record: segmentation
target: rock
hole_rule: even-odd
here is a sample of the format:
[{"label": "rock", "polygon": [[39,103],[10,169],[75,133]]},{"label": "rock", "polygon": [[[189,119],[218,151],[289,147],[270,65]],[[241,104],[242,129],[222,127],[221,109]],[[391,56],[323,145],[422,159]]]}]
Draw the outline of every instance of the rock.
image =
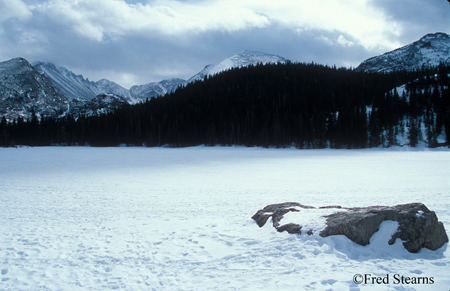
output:
[{"label": "rock", "polygon": [[291,234],[296,233],[301,234],[301,232],[302,226],[292,223],[288,223],[290,224],[287,224],[280,226],[276,228],[278,232],[281,232],[286,231]]},{"label": "rock", "polygon": [[[315,207],[303,205],[299,203],[295,202],[286,202],[284,203],[274,204],[268,205],[262,209],[256,212],[252,217],[257,223],[259,227],[264,226],[268,219],[268,218],[272,217],[273,226],[277,229],[277,231],[281,232],[285,230],[290,233],[301,233],[301,226],[298,225],[294,226],[280,226],[280,223],[279,223],[286,213],[293,211],[296,212],[300,211],[298,208],[310,209]],[[296,230],[298,226],[298,232]],[[290,231],[295,231],[291,232]]]},{"label": "rock", "polygon": [[344,235],[353,241],[363,246],[369,244],[371,236],[378,230],[381,223],[386,220],[398,221],[399,225],[398,232],[394,234],[389,242],[392,245],[398,237],[404,242],[403,245],[409,252],[416,253],[423,247],[433,250],[440,248],[444,244],[449,241],[442,222],[438,221],[435,212],[431,211],[422,203],[411,203],[391,207],[383,206],[374,206],[363,208],[350,208],[348,212],[339,212],[327,216],[327,227],[319,234],[324,237],[331,235]]},{"label": "rock", "polygon": [[[396,239],[401,239],[405,248],[410,252],[414,253],[418,252],[421,248],[426,248],[432,250],[436,250],[443,246],[449,240],[442,222],[439,222],[435,212],[431,211],[422,203],[413,203],[394,206],[376,206],[352,208],[344,208],[340,206],[325,206],[318,208],[304,205],[294,202],[286,202],[278,204],[271,204],[260,210],[252,217],[260,227],[264,226],[268,219],[272,217],[273,226],[280,232],[285,231],[289,233],[301,233],[302,225],[293,223],[281,225],[281,221],[286,213],[293,211],[301,211],[304,209],[336,209],[336,212],[325,216],[326,220],[326,226],[318,235],[325,237],[332,235],[344,235],[351,240],[363,246],[368,245],[373,234],[378,231],[380,225],[383,221],[388,220],[397,221],[399,224],[398,230],[388,242],[391,245],[395,243]],[[307,234],[312,235],[315,230],[309,230]]]}]

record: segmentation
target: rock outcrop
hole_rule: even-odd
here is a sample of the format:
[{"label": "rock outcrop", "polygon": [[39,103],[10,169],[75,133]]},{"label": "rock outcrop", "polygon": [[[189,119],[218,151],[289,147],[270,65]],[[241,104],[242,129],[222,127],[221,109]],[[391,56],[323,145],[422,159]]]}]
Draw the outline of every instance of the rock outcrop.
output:
[{"label": "rock outcrop", "polygon": [[398,222],[399,226],[397,231],[388,242],[391,245],[395,243],[396,239],[401,239],[405,248],[410,252],[414,253],[418,252],[421,248],[426,248],[432,250],[436,250],[443,246],[449,240],[442,222],[439,222],[435,212],[431,211],[422,203],[413,203],[394,206],[376,206],[352,208],[344,208],[340,206],[326,206],[318,208],[304,205],[294,202],[286,202],[278,204],[271,204],[256,212],[252,217],[257,223],[259,227],[263,227],[271,216],[273,226],[278,232],[286,231],[290,233],[302,234],[302,222],[296,223],[289,223],[282,225],[281,221],[288,212],[297,212],[308,209],[334,209],[337,211],[324,217],[326,221],[324,229],[310,229],[305,232],[310,235],[319,230],[319,236],[325,237],[333,235],[344,235],[351,240],[363,246],[368,245],[373,234],[378,231],[380,224],[384,221],[389,220]]}]

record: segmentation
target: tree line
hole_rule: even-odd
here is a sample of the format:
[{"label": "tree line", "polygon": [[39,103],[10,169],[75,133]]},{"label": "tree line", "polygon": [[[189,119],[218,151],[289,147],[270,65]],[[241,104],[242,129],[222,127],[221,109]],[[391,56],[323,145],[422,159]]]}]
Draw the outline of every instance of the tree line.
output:
[{"label": "tree line", "polygon": [[[450,131],[450,87],[449,80],[450,66],[443,64],[437,67],[425,68],[411,72],[403,71],[388,73],[366,73],[347,68],[339,68],[320,65],[289,62],[285,64],[264,64],[232,69],[190,84],[180,87],[174,92],[131,106],[125,106],[112,112],[96,116],[66,116],[62,118],[44,118],[40,120],[35,116],[29,120],[18,119],[10,123],[3,118],[0,123],[0,146],[28,145],[32,146],[61,145],[116,146],[123,144],[137,146],[165,146],[178,147],[200,145],[233,145],[275,147],[320,148],[360,148],[408,144],[415,147],[420,141],[432,146],[449,144]],[[444,143],[439,143],[443,135],[446,139]]]}]

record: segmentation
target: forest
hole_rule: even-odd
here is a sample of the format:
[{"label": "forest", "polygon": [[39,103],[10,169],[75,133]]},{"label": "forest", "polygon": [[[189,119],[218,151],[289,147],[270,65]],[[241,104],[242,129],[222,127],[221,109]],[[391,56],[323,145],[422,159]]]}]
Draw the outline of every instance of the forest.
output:
[{"label": "forest", "polygon": [[237,145],[244,146],[312,148],[359,148],[401,146],[408,145],[414,147],[423,142],[429,147],[448,146],[450,137],[450,67],[447,63],[436,67],[429,67],[414,71],[401,71],[389,73],[372,73],[360,72],[350,68],[338,68],[315,64],[295,63],[289,62],[285,64],[264,64],[232,69],[178,88],[175,92],[147,100],[139,104],[126,106],[112,112],[96,116],[66,116],[62,118],[39,118],[35,115],[29,120],[18,119],[8,123],[4,117],[0,122],[0,146],[7,147],[20,145],[37,146],[59,145],[100,146],[159,146],[180,147],[200,145]]}]

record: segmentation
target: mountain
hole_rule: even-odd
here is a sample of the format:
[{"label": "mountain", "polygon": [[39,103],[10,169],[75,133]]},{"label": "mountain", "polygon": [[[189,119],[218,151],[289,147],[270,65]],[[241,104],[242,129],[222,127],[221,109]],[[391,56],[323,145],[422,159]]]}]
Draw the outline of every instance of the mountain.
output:
[{"label": "mountain", "polygon": [[435,33],[433,34],[428,34],[421,38],[421,39],[410,44],[379,56],[374,57],[364,61],[355,69],[359,71],[372,72],[389,72],[401,70],[412,70],[420,68],[423,66],[438,66],[441,62],[450,63],[450,35],[443,33]]},{"label": "mountain", "polygon": [[174,78],[146,84],[133,86],[128,90],[111,81],[105,79],[95,82],[84,79],[82,75],[77,75],[63,67],[58,67],[50,63],[38,62],[34,64],[35,68],[39,71],[47,75],[55,86],[55,89],[70,100],[75,100],[84,99],[88,100],[93,98],[100,94],[110,93],[125,98],[129,104],[134,104],[140,102],[152,97],[161,96],[174,91],[178,87],[198,80],[202,80],[207,75],[211,76],[226,70],[233,68],[251,65],[272,63],[286,63],[287,59],[275,55],[254,51],[246,50],[214,65],[208,65],[200,72],[193,76],[188,81],[178,78]]},{"label": "mountain", "polygon": [[71,101],[76,100],[79,102],[87,101],[94,98],[100,94],[109,93],[121,96],[126,99],[131,104],[133,100],[128,90],[113,82],[106,79],[103,79],[97,82],[93,82],[88,79],[86,79],[81,75],[77,75],[70,71],[64,67],[45,62],[34,62],[34,68],[49,78],[53,84],[57,92]]},{"label": "mountain", "polygon": [[[135,104],[150,98],[173,92],[177,88],[233,68],[237,68],[259,64],[279,63],[286,64],[288,60],[279,56],[255,51],[245,50],[218,63],[207,65],[203,70],[191,77],[187,81],[177,78],[133,86],[129,90],[107,79],[93,82],[64,68],[50,63],[38,62],[32,66],[25,60],[20,58],[0,63],[0,116],[4,116],[11,120],[20,116],[27,118],[31,117],[33,110],[39,116],[49,116],[54,117],[63,116],[68,113],[75,115],[85,114],[90,115],[114,109],[121,104]],[[427,34],[416,42],[398,49],[362,62],[356,69],[357,71],[378,72],[388,72],[405,69],[410,70],[426,65],[427,66],[437,65],[441,62],[450,62],[450,36],[444,33]],[[108,101],[112,102],[109,107]]]},{"label": "mountain", "polygon": [[450,145],[450,65],[443,65],[436,68],[411,72],[398,71],[386,74],[365,74],[349,68],[334,68],[316,64],[290,63],[286,65],[259,65],[238,69],[232,69],[201,81],[190,84],[162,98],[154,98],[149,102],[137,104],[107,115],[74,119],[50,120],[41,124],[34,123],[34,136],[30,136],[28,123],[6,124],[0,122],[0,145],[49,145],[54,144],[104,146],[132,145],[157,146],[235,145],[248,146],[312,148],[356,148],[401,146],[438,147]]},{"label": "mountain", "polygon": [[101,79],[95,83],[98,89],[98,94],[112,94],[123,97],[128,103],[132,104],[136,103],[135,97],[131,96],[131,95],[129,90],[121,86],[116,83],[106,79]]},{"label": "mountain", "polygon": [[59,94],[63,96],[69,100],[86,99],[94,98],[97,94],[97,89],[95,83],[90,81],[86,79],[81,75],[76,75],[72,72],[65,68],[60,66],[57,66],[51,63],[42,62],[38,62],[33,64],[34,68],[41,73],[47,76],[51,81],[54,87]]},{"label": "mountain", "polygon": [[0,62],[0,116],[4,117],[8,120],[12,120],[21,117],[27,119],[32,117],[33,112],[40,117],[57,117],[66,113],[69,107],[68,99],[57,92],[53,86],[51,80],[45,75],[39,72],[26,60],[22,58],[17,58],[4,62]]},{"label": "mountain", "polygon": [[52,63],[38,62],[33,65],[38,71],[47,75],[54,85],[56,90],[62,95],[66,96],[70,100],[86,101],[94,98],[100,94],[111,94],[122,97],[130,104],[134,104],[156,96],[163,95],[174,90],[180,85],[185,83],[185,80],[176,78],[140,85],[133,86],[129,90],[107,79],[102,79],[96,82],[86,79],[81,75],[77,75],[65,68],[66,67],[56,66]]},{"label": "mountain", "polygon": [[104,79],[95,82],[76,74],[64,67],[47,62],[37,62],[32,65],[24,59],[18,58],[0,64],[1,71],[0,94],[0,116],[4,116],[10,121],[20,116],[27,119],[31,118],[33,110],[40,117],[54,117],[63,116],[68,113],[75,116],[86,115],[92,115],[113,110],[127,104],[135,104],[157,96],[161,96],[175,91],[179,86],[202,79],[207,75],[211,76],[223,71],[233,68],[251,65],[273,63],[284,63],[288,60],[281,57],[254,51],[244,51],[215,65],[210,65],[187,81],[182,79],[176,78],[140,85],[133,86],[128,90],[111,81]]},{"label": "mountain", "polygon": [[154,82],[143,85],[136,85],[131,87],[129,91],[133,99],[132,103],[136,103],[140,101],[144,101],[148,98],[165,95],[167,93],[173,92],[177,87],[185,83],[186,81],[182,79],[176,78],[172,78],[174,79],[169,79],[158,82]]},{"label": "mountain", "polygon": [[207,65],[204,69],[195,75],[188,79],[186,83],[190,83],[199,80],[203,80],[205,76],[212,76],[218,73],[228,70],[232,68],[236,68],[259,64],[259,63],[266,64],[280,63],[285,64],[288,60],[279,56],[256,51],[244,50],[242,52],[220,62],[221,63]]},{"label": "mountain", "polygon": [[83,115],[88,116],[93,116],[110,112],[117,109],[121,108],[129,104],[127,100],[121,96],[110,93],[102,93],[93,98],[86,101],[81,101],[75,100],[71,102],[71,110],[72,115],[77,116]]},{"label": "mountain", "polygon": [[138,101],[144,101],[148,98],[165,95],[166,93],[170,93],[180,86],[200,80],[203,80],[205,76],[212,76],[221,72],[234,68],[243,67],[251,65],[255,65],[260,63],[264,64],[275,63],[286,63],[288,60],[279,56],[256,51],[246,50],[238,54],[232,56],[216,64],[207,65],[204,69],[187,80],[177,78],[169,79],[158,82],[154,82],[143,85],[137,85],[130,88],[130,93],[133,98]]},{"label": "mountain", "polygon": [[128,104],[131,99],[129,91],[110,81],[104,79],[97,82],[92,82],[80,75],[77,75],[63,67],[58,67],[50,63],[39,62],[32,65],[26,60],[22,58],[17,58],[0,63],[0,116],[4,116],[8,120],[13,120],[18,118],[31,119],[34,112],[38,118],[47,117],[54,118],[64,116],[69,113],[75,116],[84,115],[94,115],[111,111]]},{"label": "mountain", "polygon": [[86,115],[94,115],[114,110],[124,105],[133,104],[173,91],[179,86],[185,83],[185,80],[175,78],[132,87],[130,91],[111,81],[104,79],[94,82],[86,79],[81,75],[77,75],[64,67],[45,62],[37,62],[32,65],[26,60],[21,57],[0,63],[0,117],[4,116],[8,120],[13,120],[19,117],[30,119],[34,111],[39,118],[44,117],[59,117],[69,113],[75,116]]}]

